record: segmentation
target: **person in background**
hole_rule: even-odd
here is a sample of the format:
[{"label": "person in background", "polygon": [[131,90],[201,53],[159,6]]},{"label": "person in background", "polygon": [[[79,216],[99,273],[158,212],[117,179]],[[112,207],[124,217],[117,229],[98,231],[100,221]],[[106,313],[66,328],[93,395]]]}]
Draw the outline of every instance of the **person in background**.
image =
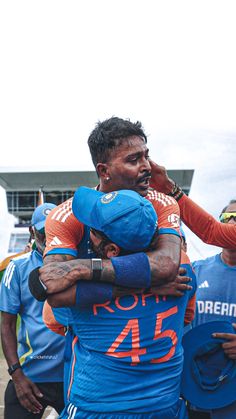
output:
[{"label": "person in background", "polygon": [[[32,216],[30,232],[35,241],[34,250],[26,254],[21,255],[10,262],[6,270],[1,283],[0,294],[1,330],[2,348],[9,367],[8,371],[11,377],[5,392],[5,419],[28,419],[32,418],[37,419],[42,418],[45,408],[49,405],[56,408],[58,414],[63,408],[63,373],[64,339],[54,334],[46,328],[42,318],[43,304],[33,298],[28,288],[28,278],[31,271],[36,268],[41,266],[43,262],[42,256],[45,246],[45,233],[44,228],[47,215],[55,206],[54,204],[46,203],[36,208]],[[18,334],[16,334],[17,316],[21,316]]]},{"label": "person in background", "polygon": [[[193,265],[197,280],[197,305],[196,314],[193,323],[193,327],[209,322],[217,320],[227,320],[236,325],[236,249],[224,249],[220,253],[206,259],[193,262]],[[231,200],[227,206],[223,209],[220,215],[220,219],[221,223],[231,225],[236,225],[236,200]],[[236,334],[224,334],[216,333],[215,338],[225,338],[226,341],[223,346],[225,353],[231,359],[236,359]],[[190,419],[210,419],[215,412],[203,412],[192,406],[189,409],[189,415]],[[223,417],[226,419],[227,415],[223,413],[223,409],[221,409]],[[236,405],[233,412],[236,418]],[[233,414],[232,409],[230,414]]]}]

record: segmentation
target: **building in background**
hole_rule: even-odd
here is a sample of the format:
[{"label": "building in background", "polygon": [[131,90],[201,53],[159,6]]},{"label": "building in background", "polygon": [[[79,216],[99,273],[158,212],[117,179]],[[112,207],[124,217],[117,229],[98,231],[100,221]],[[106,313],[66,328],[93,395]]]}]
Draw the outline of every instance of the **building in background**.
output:
[{"label": "building in background", "polygon": [[[33,212],[36,206],[44,199],[44,202],[50,202],[57,205],[66,200],[73,195],[75,190],[80,186],[94,187],[99,182],[95,171],[21,171],[13,168],[5,169],[0,170],[0,185],[5,191],[7,202],[7,212],[13,216],[15,221],[11,227],[10,236],[8,240],[8,248],[1,251],[1,239],[0,242],[0,258],[4,258],[4,254],[15,253],[22,251],[29,238],[26,228],[29,224]],[[191,186],[194,170],[168,170],[169,175],[177,181],[188,195]]]}]

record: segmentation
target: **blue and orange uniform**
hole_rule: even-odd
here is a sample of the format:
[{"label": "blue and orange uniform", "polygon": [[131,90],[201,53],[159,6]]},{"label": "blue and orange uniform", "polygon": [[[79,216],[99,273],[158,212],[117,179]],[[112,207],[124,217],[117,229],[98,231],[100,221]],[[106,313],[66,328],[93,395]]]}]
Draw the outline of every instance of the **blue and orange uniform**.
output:
[{"label": "blue and orange uniform", "polygon": [[[166,297],[157,297],[147,290],[142,295],[134,294],[106,302],[102,304],[92,304],[82,308],[77,307],[70,309],[73,320],[71,324],[75,335],[73,346],[73,357],[71,365],[71,377],[68,394],[69,403],[64,418],[73,413],[74,417],[94,417],[94,412],[107,415],[116,412],[127,412],[138,415],[148,413],[149,417],[153,412],[171,409],[179,399],[179,380],[182,367],[182,351],[181,342],[184,319],[189,322],[194,318],[195,288],[194,276],[186,256],[181,262],[187,267],[188,275],[193,277],[193,289],[180,298]],[[47,224],[47,254],[70,254],[75,257],[86,254],[87,245],[87,257],[91,257],[86,229],[72,214],[71,203],[70,199],[52,212]],[[179,234],[179,209],[174,199],[156,191],[150,191],[148,198],[152,203],[158,215],[158,228],[159,234]]]},{"label": "blue and orange uniform", "polygon": [[[89,246],[89,228],[85,226],[76,218],[72,212],[72,197],[50,212],[46,221],[46,235],[47,239],[45,255],[62,254],[70,255],[76,258],[92,258],[92,252]],[[164,234],[174,234],[179,236],[179,208],[177,203],[173,198],[151,189],[146,197],[153,205],[158,217],[158,231],[159,235]]]},{"label": "blue and orange uniform", "polygon": [[[131,417],[136,414],[157,417],[158,412],[163,414],[177,405],[179,397],[179,382],[182,369],[183,353],[181,344],[183,328],[183,323],[190,323],[194,316],[196,281],[186,255],[182,265],[187,268],[188,275],[192,277],[193,289],[180,298],[155,296],[147,290],[142,294],[132,294],[111,300],[101,304],[92,304],[87,306],[54,310],[55,317],[60,322],[65,321],[70,310],[70,321],[75,337],[73,343],[73,352],[71,366],[71,374],[67,397],[69,401],[62,417],[67,418],[72,413],[79,418],[96,417],[94,412],[100,418],[127,413]],[[172,411],[168,417],[174,417]]]},{"label": "blue and orange uniform", "polygon": [[[178,402],[179,396],[180,377],[182,369],[183,353],[181,344],[183,327],[186,309],[189,305],[191,311],[196,286],[193,278],[193,289],[180,298],[168,297],[158,297],[147,291],[142,294],[134,294],[122,297],[100,304],[95,304],[82,309],[76,308],[71,308],[73,319],[73,330],[77,338],[74,343],[72,364],[73,368],[69,389],[68,398],[72,406],[76,407],[82,417],[82,411],[85,417],[88,412],[92,413],[97,412],[109,414],[116,412],[143,413],[152,413],[169,408]],[[188,266],[188,275],[194,277]],[[190,314],[187,320],[191,320]]]}]

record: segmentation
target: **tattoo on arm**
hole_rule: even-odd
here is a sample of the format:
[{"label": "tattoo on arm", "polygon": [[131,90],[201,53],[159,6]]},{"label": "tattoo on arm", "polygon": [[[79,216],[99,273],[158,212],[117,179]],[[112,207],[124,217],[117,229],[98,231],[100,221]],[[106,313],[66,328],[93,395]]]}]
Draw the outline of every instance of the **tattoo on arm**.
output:
[{"label": "tattoo on arm", "polygon": [[103,260],[102,265],[103,263],[102,274],[101,272],[101,277],[100,281],[114,284],[115,282],[115,272],[113,267],[111,261],[107,260]]},{"label": "tattoo on arm", "polygon": [[44,258],[44,264],[47,264],[55,262],[63,262],[75,259],[73,256],[65,254],[55,254],[51,255],[46,255]]}]

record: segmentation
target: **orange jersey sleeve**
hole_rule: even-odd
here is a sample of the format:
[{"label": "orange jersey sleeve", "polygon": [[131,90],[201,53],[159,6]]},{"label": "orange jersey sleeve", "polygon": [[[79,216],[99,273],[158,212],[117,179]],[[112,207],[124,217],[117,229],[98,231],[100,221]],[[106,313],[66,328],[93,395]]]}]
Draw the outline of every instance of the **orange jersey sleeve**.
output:
[{"label": "orange jersey sleeve", "polygon": [[158,217],[158,234],[174,234],[180,236],[180,212],[178,204],[175,199],[164,194],[160,193],[155,190],[150,190],[148,193],[147,198],[153,205]]},{"label": "orange jersey sleeve", "polygon": [[45,324],[49,329],[55,333],[65,336],[65,327],[59,323],[57,321],[54,316],[51,306],[49,305],[47,301],[44,303],[43,310],[43,320]]},{"label": "orange jersey sleeve", "polygon": [[229,224],[225,224],[221,223],[208,213],[200,207],[188,197],[185,195],[178,201],[181,213],[181,218],[188,227],[205,243],[221,247],[232,248],[236,249],[236,225]]},{"label": "orange jersey sleeve", "polygon": [[72,197],[52,210],[49,214],[46,220],[45,230],[46,234],[46,247],[44,255],[55,254],[68,254],[73,256],[76,258],[78,255],[78,247],[82,239],[84,232],[84,225],[78,221],[72,212]]},{"label": "orange jersey sleeve", "polygon": [[196,303],[196,294],[194,294],[194,295],[189,301],[185,312],[184,323],[185,325],[190,324],[193,320],[195,315]]}]

